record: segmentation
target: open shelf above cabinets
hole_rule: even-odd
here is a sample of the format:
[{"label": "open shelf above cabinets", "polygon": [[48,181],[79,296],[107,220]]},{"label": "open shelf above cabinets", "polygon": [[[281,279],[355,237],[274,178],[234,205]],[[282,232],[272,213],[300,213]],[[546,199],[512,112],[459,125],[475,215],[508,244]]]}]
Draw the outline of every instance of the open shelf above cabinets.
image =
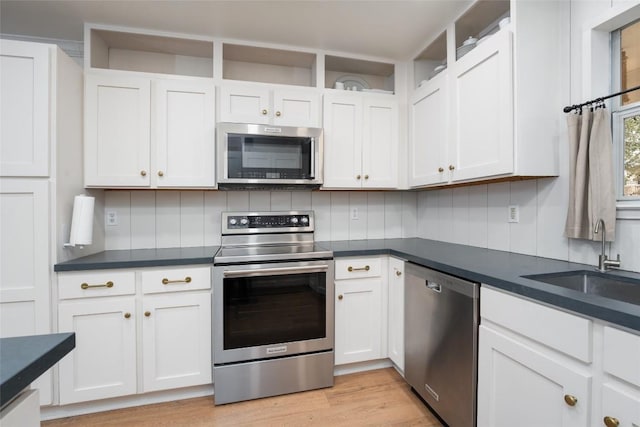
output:
[{"label": "open shelf above cabinets", "polygon": [[113,29],[87,27],[84,36],[89,38],[88,47],[90,51],[84,53],[89,59],[88,64],[89,68],[123,70],[186,76],[213,78],[213,62],[214,44],[212,40],[140,33],[132,30],[120,31]]},{"label": "open shelf above cabinets", "polygon": [[510,13],[510,0],[478,0],[463,14],[456,20],[455,24],[454,41],[456,52],[455,59],[459,59],[478,45],[482,43],[489,37],[497,32],[504,26],[508,24]]},{"label": "open shelf above cabinets", "polygon": [[433,77],[446,69],[447,63],[447,54],[446,33],[444,30],[440,35],[421,52],[414,60],[414,69],[415,87],[420,86]]},{"label": "open shelf above cabinets", "polygon": [[[392,94],[395,90],[395,67],[393,63],[388,63],[329,55],[325,55],[325,88],[335,88],[347,90],[370,92],[387,93]],[[336,82],[343,85],[338,84],[336,88]]]},{"label": "open shelf above cabinets", "polygon": [[223,43],[223,79],[276,84],[283,84],[310,87],[316,87],[316,72],[317,56],[313,53],[235,44]]}]

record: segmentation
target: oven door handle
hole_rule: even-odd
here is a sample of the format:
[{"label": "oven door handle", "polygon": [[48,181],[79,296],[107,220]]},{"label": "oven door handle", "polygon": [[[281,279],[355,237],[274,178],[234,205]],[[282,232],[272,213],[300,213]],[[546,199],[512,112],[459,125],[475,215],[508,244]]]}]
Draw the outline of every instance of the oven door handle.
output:
[{"label": "oven door handle", "polygon": [[329,266],[327,265],[315,265],[313,266],[283,267],[275,268],[248,269],[244,270],[231,270],[223,271],[223,276],[231,278],[236,277],[246,277],[259,276],[272,275],[295,274],[302,273],[323,272],[328,270]]}]

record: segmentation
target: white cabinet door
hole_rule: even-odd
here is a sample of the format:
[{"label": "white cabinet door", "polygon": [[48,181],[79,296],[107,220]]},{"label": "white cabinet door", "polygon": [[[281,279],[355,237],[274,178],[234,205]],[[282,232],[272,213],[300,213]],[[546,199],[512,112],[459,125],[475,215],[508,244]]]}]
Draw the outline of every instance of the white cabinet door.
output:
[{"label": "white cabinet door", "polygon": [[379,278],[369,278],[365,279],[339,280],[335,282],[336,301],[335,306],[335,365],[379,359],[382,357],[382,333],[381,329],[382,299],[381,293],[383,281]]},{"label": "white cabinet door", "polygon": [[448,72],[445,71],[426,83],[416,91],[413,97],[411,108],[411,120],[412,132],[409,153],[409,186],[416,187],[432,184],[447,182],[449,175],[448,165],[449,111]]},{"label": "white cabinet door", "polygon": [[309,91],[297,90],[282,90],[278,89],[273,91],[273,124],[284,126],[307,127],[320,127],[320,97],[318,93]]},{"label": "white cabinet door", "polygon": [[[621,427],[636,427],[640,426],[640,392],[637,388],[633,391],[624,391],[625,386],[620,385],[616,382],[605,382],[602,389],[602,412],[599,417],[596,413],[595,420],[598,424],[596,425],[615,425]],[[599,406],[595,405],[596,409]]]},{"label": "white cabinet door", "polygon": [[85,186],[138,187],[150,186],[150,79],[140,77],[86,74],[85,86]]},{"label": "white cabinet door", "polygon": [[362,100],[357,96],[342,94],[326,94],[324,101],[324,112],[323,116],[324,122],[324,187],[335,188],[361,188],[363,179],[362,174],[362,149],[363,109]]},{"label": "white cabinet door", "polygon": [[404,261],[393,257],[389,257],[388,282],[388,356],[400,371],[404,371],[404,289],[405,285],[404,280]]},{"label": "white cabinet door", "polygon": [[18,179],[2,178],[0,184],[0,269],[0,337],[41,334],[50,332],[50,306],[49,302],[50,280],[49,274],[51,263],[49,259],[49,184],[47,180],[33,179]]},{"label": "white cabinet door", "polygon": [[220,120],[224,122],[247,123],[268,124],[270,115],[269,107],[270,91],[268,88],[249,85],[236,85],[223,85],[220,90]]},{"label": "white cabinet door", "polygon": [[116,297],[112,298],[96,298],[61,302],[58,308],[59,332],[76,332],[76,348],[59,362],[59,374],[60,404],[65,404],[121,396],[136,393],[136,324],[135,301],[134,297]]},{"label": "white cabinet door", "polygon": [[175,293],[143,296],[143,310],[144,316],[142,320],[143,348],[143,391],[146,392],[211,383],[212,368],[211,345],[211,296],[209,292],[198,292],[194,293]]},{"label": "white cabinet door", "polygon": [[[553,356],[554,352],[542,353],[490,329],[481,325],[479,331],[478,376],[478,418],[477,423],[478,427],[507,427],[572,426],[579,427],[588,425],[591,396],[591,376],[572,369],[558,362]],[[578,399],[572,407],[565,400]]]},{"label": "white cabinet door", "polygon": [[364,115],[363,126],[363,134],[362,173],[363,177],[362,184],[363,188],[396,188],[398,184],[397,162],[398,140],[398,105],[396,100],[387,96],[379,98],[365,98],[363,110]]},{"label": "white cabinet door", "polygon": [[454,181],[512,173],[514,168],[513,103],[512,34],[508,31],[501,31],[457,61],[452,68],[455,99],[454,104],[454,138],[449,157],[453,170],[450,178]]},{"label": "white cabinet door", "polygon": [[215,139],[215,116],[214,112],[215,98],[213,82],[170,80],[160,80],[153,83],[153,107],[155,111],[153,124],[155,151],[156,155],[152,181],[160,188],[167,187],[210,187],[215,185],[214,163]]},{"label": "white cabinet door", "polygon": [[49,46],[41,44],[6,40],[0,40],[0,91],[2,98],[0,105],[0,176],[23,176],[43,177],[49,175],[49,98]]}]

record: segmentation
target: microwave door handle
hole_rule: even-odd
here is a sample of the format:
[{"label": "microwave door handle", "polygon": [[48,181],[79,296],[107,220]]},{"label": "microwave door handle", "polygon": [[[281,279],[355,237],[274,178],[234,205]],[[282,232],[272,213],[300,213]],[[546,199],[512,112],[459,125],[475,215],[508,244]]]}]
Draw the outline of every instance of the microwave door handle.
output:
[{"label": "microwave door handle", "polygon": [[236,277],[248,277],[270,275],[297,274],[319,272],[324,272],[328,270],[329,266],[327,265],[320,265],[316,266],[310,266],[288,267],[256,269],[236,270],[228,270],[223,272],[223,276],[231,278]]}]

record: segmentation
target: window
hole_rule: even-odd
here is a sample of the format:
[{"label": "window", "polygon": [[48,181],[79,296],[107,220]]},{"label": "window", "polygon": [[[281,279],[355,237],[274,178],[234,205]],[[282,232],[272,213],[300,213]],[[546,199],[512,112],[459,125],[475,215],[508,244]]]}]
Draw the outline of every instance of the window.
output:
[{"label": "window", "polygon": [[[623,202],[640,201],[640,89],[615,98],[612,103],[613,113],[613,132],[615,155],[617,168],[616,175],[618,200]],[[613,80],[612,84],[614,92],[626,90],[640,85],[640,21],[636,21],[612,33]]]}]

